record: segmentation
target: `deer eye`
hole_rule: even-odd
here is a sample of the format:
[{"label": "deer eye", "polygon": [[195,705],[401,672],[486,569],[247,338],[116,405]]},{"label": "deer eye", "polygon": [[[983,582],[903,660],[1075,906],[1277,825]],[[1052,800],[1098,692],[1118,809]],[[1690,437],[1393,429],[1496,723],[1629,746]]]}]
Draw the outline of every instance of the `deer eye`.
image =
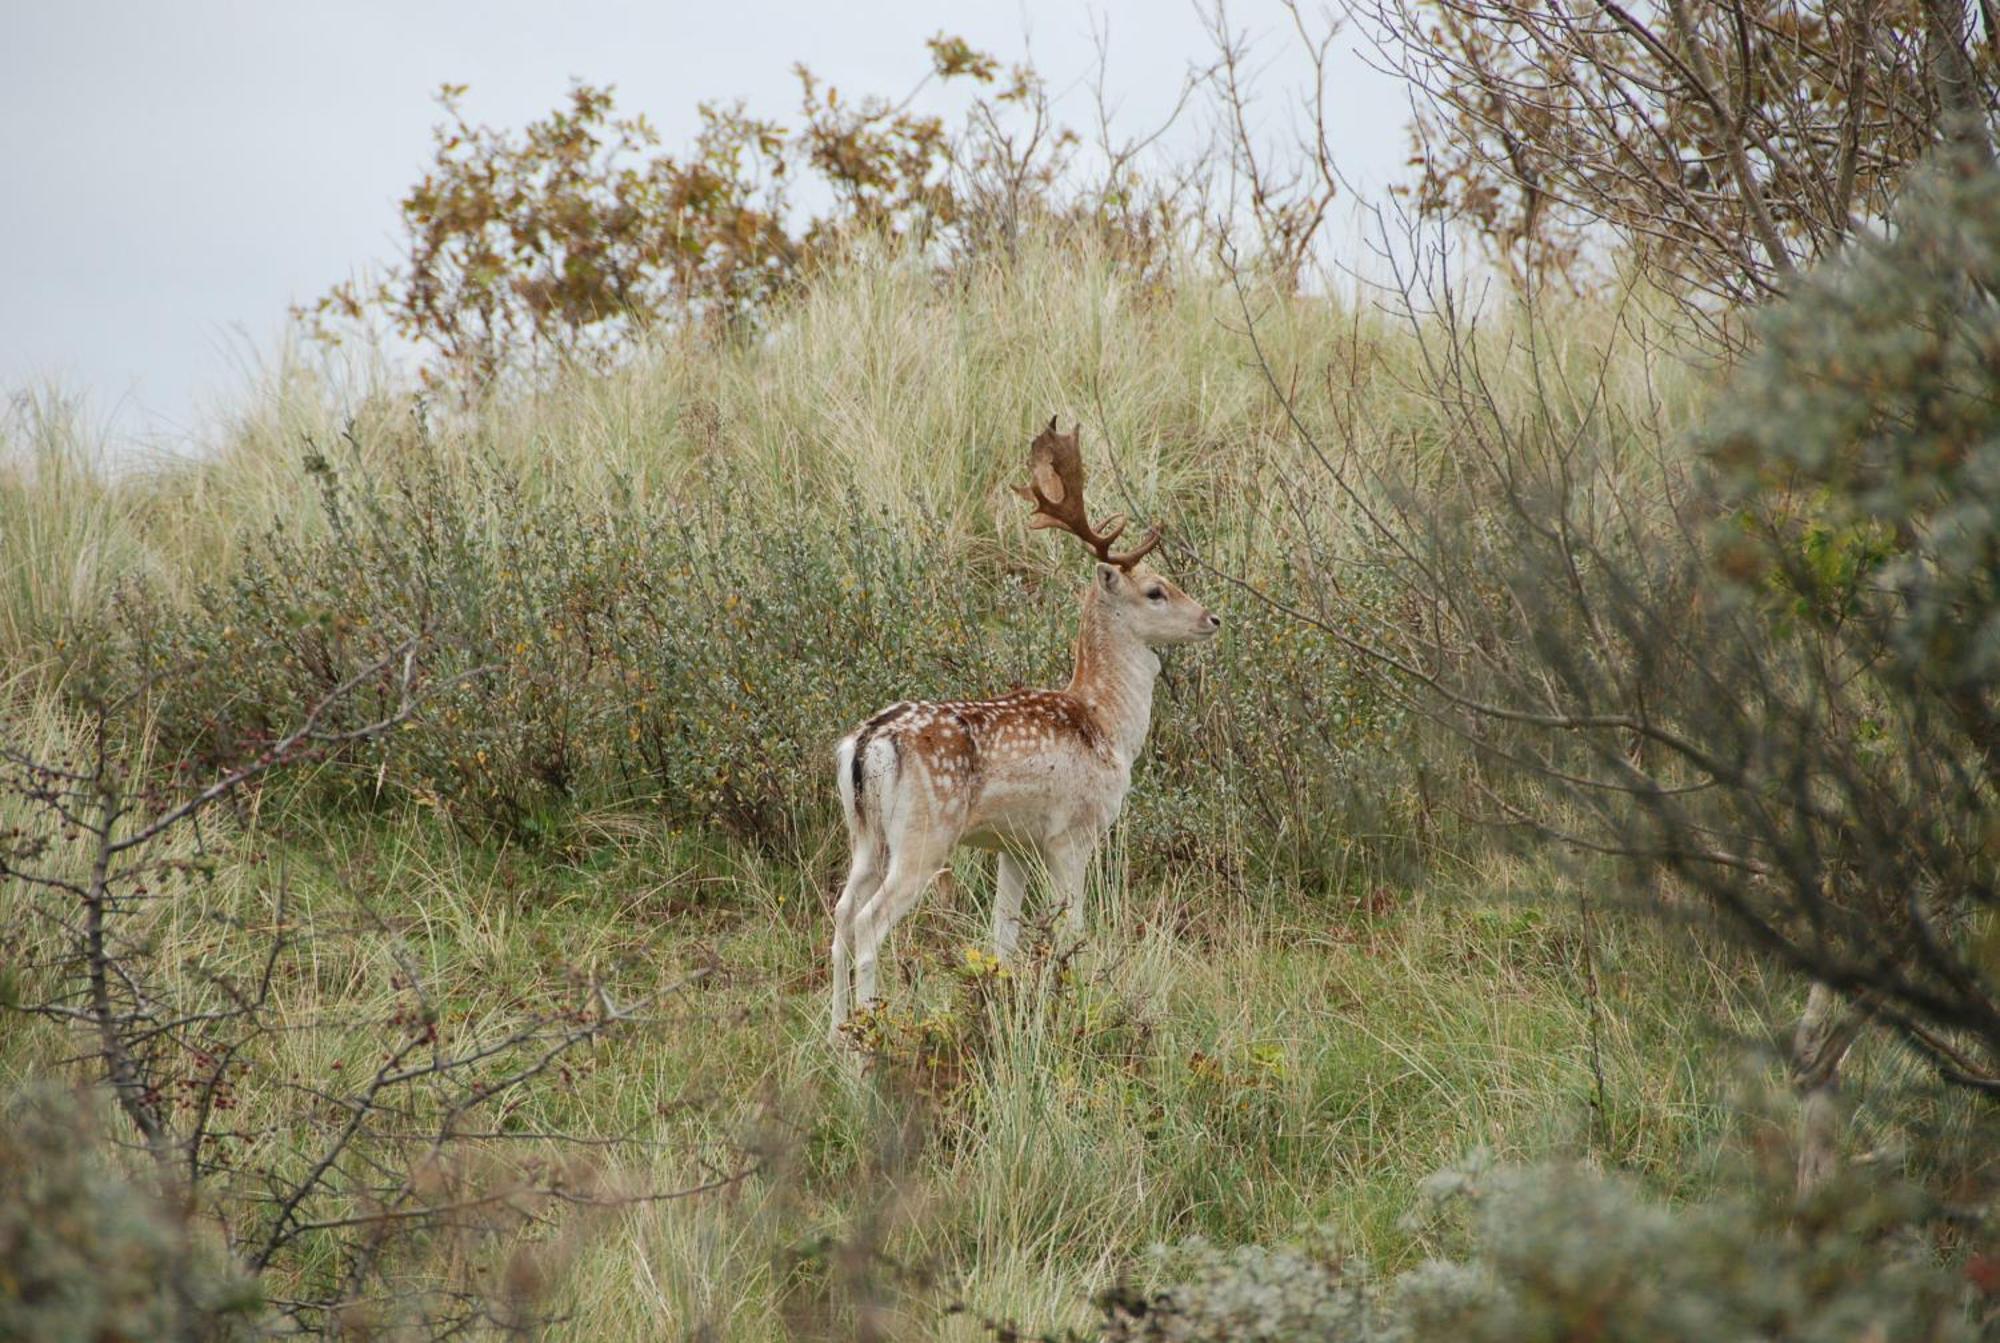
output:
[{"label": "deer eye", "polygon": [[1155,586],[1147,590],[1145,595],[1152,601],[1164,601],[1166,594],[1163,587]]}]

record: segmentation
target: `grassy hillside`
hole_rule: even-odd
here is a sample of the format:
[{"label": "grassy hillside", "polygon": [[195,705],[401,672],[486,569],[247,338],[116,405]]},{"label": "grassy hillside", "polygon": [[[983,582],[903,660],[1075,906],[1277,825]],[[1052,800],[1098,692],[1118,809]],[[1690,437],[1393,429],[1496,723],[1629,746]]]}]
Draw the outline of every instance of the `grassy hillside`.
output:
[{"label": "grassy hillside", "polygon": [[[306,765],[173,842],[203,859],[131,915],[134,939],[191,1002],[215,993],[219,967],[248,975],[279,898],[304,935],[273,974],[274,1028],[246,1047],[231,1141],[243,1185],[291,1160],[302,1090],[337,1096],[419,979],[445,1038],[472,1038],[594,990],[629,1004],[698,976],[525,1091],[453,1157],[469,1188],[505,1184],[533,1160],[582,1163],[604,1194],[405,1250],[407,1280],[486,1290],[520,1243],[566,1337],[988,1336],[950,1304],[1042,1331],[1086,1325],[1093,1291],[1152,1272],[1154,1242],[1276,1243],[1323,1229],[1391,1272],[1457,1248],[1459,1232],[1411,1216],[1428,1175],[1480,1147],[1508,1162],[1580,1156],[1678,1201],[1713,1193],[1729,1142],[1761,1132],[1734,1104],[1802,994],[1692,926],[1664,929],[1622,915],[1612,874],[1562,854],[1520,855],[1456,816],[1451,753],[1405,717],[1337,641],[1281,618],[1244,585],[1308,607],[1328,583],[1367,609],[1367,556],[1321,572],[1306,540],[1339,535],[1346,501],[1287,490],[1297,447],[1226,285],[1138,292],[1094,256],[1056,249],[948,284],[894,261],[849,268],[813,288],[758,338],[725,345],[666,339],[622,371],[463,408],[370,389],[342,399],[304,370],[274,378],[207,459],[112,471],[94,462],[74,416],[17,416],[0,462],[0,649],[15,740],[75,744],[91,687],[133,693],[121,750],[216,770],[410,625],[435,633],[438,677],[472,672],[386,739]],[[1085,944],[1042,937],[1006,975],[979,957],[992,874],[969,856],[900,932],[869,1064],[824,1042],[826,912],[844,860],[827,769],[832,740],[881,701],[1061,680],[1081,557],[1024,525],[1014,482],[1034,426],[1080,419],[1097,501],[1173,527],[1160,564],[1230,620],[1219,648],[1172,659],[1128,818],[1093,870]],[[1334,451],[1449,475],[1455,445],[1415,383],[1413,337],[1364,306],[1252,293],[1264,354]],[[1970,1122],[1885,1047],[1865,1042],[1854,1066],[1852,1148],[1881,1151]],[[1638,343],[1619,344],[1605,383],[1609,419],[1671,438],[1700,405],[1701,378]],[[60,1024],[11,1018],[0,1043],[5,1088],[57,1071],[79,1044]],[[15,996],[30,995],[52,933],[11,887],[0,920]],[[1614,339],[1613,313],[1580,308],[1544,360],[1588,360]],[[276,1266],[276,1296],[338,1275],[333,1248],[306,1241]],[[1534,373],[1516,350],[1488,370],[1500,396],[1531,404]],[[715,1182],[714,1191],[615,1207],[615,1198]]]}]

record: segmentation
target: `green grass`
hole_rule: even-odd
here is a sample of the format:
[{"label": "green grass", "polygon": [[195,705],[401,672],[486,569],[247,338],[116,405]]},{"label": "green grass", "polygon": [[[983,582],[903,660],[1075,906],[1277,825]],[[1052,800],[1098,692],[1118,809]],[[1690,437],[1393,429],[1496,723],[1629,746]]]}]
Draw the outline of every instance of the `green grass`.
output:
[{"label": "green grass", "polygon": [[[464,844],[418,812],[276,844],[160,914],[167,962],[226,964],[230,918],[257,918],[282,872],[299,918],[325,929],[280,969],[280,1021],[379,1021],[397,1001],[390,977],[414,964],[430,982],[448,1028],[470,1032],[598,978],[632,1002],[712,955],[725,973],[599,1046],[507,1121],[519,1129],[642,1140],[613,1151],[616,1183],[634,1191],[694,1184],[748,1145],[770,1164],[738,1189],[596,1221],[574,1254],[569,1337],[642,1338],[707,1320],[726,1338],[770,1337],[785,1306],[841,1293],[811,1280],[817,1239],[870,1234],[932,1286],[898,1290],[896,1310],[915,1337],[939,1328],[938,1303],[960,1297],[980,1312],[1045,1328],[1085,1322],[1089,1295],[1134,1267],[1149,1244],[1200,1235],[1221,1243],[1277,1241],[1323,1225],[1392,1270],[1443,1247],[1405,1225],[1424,1176],[1480,1147],[1508,1160],[1570,1155],[1641,1173],[1660,1192],[1689,1197],[1708,1190],[1716,1141],[1731,1125],[1725,1079],[1772,1011],[1772,990],[1740,959],[1613,920],[1599,924],[1605,1124],[1593,1126],[1590,1011],[1575,917],[1530,897],[1549,875],[1508,861],[1479,877],[1403,891],[1373,911],[1306,906],[1285,891],[1133,890],[1114,869],[1093,888],[1089,942],[1058,969],[1045,950],[1011,981],[969,994],[959,967],[982,936],[986,874],[967,868],[957,897],[927,902],[896,939],[891,1010],[975,1035],[941,1098],[893,1085],[893,1064],[865,1078],[823,1043],[826,873],[742,864],[725,871],[666,836],[625,834],[581,867]],[[370,1065],[366,1031],[298,1030],[255,1052],[255,1078],[324,1078]],[[9,1084],[44,1071],[67,1046],[54,1030],[10,1030],[0,1068]],[[365,892],[382,924],[349,935],[355,892]],[[805,1280],[782,1290],[776,1274],[803,1253]]]}]

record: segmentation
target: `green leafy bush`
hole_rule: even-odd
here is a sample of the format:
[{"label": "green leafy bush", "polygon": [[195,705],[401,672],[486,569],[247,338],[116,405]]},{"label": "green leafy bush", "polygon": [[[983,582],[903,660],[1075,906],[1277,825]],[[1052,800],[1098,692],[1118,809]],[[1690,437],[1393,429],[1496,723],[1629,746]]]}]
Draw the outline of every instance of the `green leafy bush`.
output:
[{"label": "green leafy bush", "polygon": [[[833,742],[854,722],[895,699],[969,697],[1066,679],[1075,605],[1068,580],[952,555],[944,537],[895,525],[852,498],[838,513],[756,497],[716,464],[680,498],[591,506],[555,482],[528,489],[478,468],[450,479],[417,444],[402,467],[382,480],[355,478],[317,454],[307,459],[329,525],[314,535],[277,529],[183,606],[129,591],[107,640],[114,661],[149,694],[165,754],[197,773],[257,750],[312,702],[416,631],[428,632],[426,711],[400,733],[326,762],[319,779],[357,803],[413,799],[474,830],[525,842],[560,842],[568,808],[642,805],[679,824],[775,849],[826,840],[838,831],[829,771]],[[1395,722],[1325,631],[1291,629],[1251,611],[1246,629],[1170,667],[1134,805],[1131,851],[1137,861],[1240,869],[1243,831],[1256,830],[1258,854],[1295,869],[1324,859],[1331,814],[1346,790],[1364,791]],[[359,719],[374,706],[365,692],[341,708]]]}]

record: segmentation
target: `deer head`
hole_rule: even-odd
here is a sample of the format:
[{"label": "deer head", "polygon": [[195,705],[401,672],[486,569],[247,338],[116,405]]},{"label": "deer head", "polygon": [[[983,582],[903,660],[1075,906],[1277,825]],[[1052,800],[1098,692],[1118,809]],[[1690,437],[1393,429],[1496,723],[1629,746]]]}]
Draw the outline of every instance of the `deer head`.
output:
[{"label": "deer head", "polygon": [[1127,573],[1160,543],[1160,528],[1153,527],[1136,548],[1122,555],[1111,554],[1111,544],[1124,532],[1127,520],[1123,514],[1114,514],[1092,528],[1084,500],[1084,471],[1076,432],[1066,435],[1059,434],[1054,416],[1046,428],[1032,442],[1030,456],[1031,479],[1027,485],[1014,487],[1017,494],[1036,506],[1029,522],[1030,529],[1063,528],[1087,545],[1100,562],[1110,564]]}]

